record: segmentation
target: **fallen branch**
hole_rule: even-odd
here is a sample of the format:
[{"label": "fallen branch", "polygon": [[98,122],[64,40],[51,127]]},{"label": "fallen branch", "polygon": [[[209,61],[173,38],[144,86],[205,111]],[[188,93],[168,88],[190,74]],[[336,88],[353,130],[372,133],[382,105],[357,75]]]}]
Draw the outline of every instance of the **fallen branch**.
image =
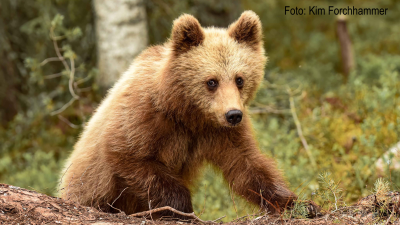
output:
[{"label": "fallen branch", "polygon": [[169,206],[165,206],[159,208],[153,209],[146,211],[141,212],[129,215],[129,216],[134,217],[141,217],[145,216],[162,211],[164,211],[168,210],[179,215],[192,218],[202,223],[215,223],[215,221],[217,221],[225,217],[225,216],[212,221],[204,221],[197,217],[194,212],[190,213],[188,213],[182,212],[173,208]]}]

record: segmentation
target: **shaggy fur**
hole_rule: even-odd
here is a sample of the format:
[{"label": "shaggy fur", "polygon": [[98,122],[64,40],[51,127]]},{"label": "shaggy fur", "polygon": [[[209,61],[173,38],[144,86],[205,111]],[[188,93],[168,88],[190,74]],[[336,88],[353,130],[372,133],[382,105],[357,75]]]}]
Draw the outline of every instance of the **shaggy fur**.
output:
[{"label": "shaggy fur", "polygon": [[[89,122],[76,145],[62,173],[62,198],[76,201],[84,205],[99,207],[105,211],[113,211],[109,204],[129,214],[149,209],[149,200],[152,208],[167,206],[186,212],[192,212],[191,194],[189,189],[195,180],[199,169],[204,162],[209,162],[220,168],[226,180],[237,194],[256,204],[261,204],[271,211],[291,205],[296,196],[286,186],[273,161],[264,157],[259,151],[246,109],[263,77],[266,59],[263,47],[260,21],[257,15],[250,11],[245,11],[240,18],[227,29],[213,28],[202,28],[197,20],[189,15],[183,15],[174,21],[171,40],[160,46],[151,47],[144,51],[111,90]],[[233,127],[226,121],[225,114],[234,109],[243,111],[243,121]],[[218,81],[218,87],[214,90],[208,89],[207,82],[210,78]],[[239,76],[244,80],[244,87],[238,88],[235,81]],[[270,203],[263,200],[251,191],[262,194]]]}]

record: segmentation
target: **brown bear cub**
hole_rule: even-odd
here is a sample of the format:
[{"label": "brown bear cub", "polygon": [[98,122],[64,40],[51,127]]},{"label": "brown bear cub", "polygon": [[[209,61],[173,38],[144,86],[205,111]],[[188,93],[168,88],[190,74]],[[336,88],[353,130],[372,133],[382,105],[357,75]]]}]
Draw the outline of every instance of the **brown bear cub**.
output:
[{"label": "brown bear cub", "polygon": [[[260,204],[271,212],[279,211],[287,206],[291,206],[297,197],[288,189],[273,160],[265,158],[258,148],[246,108],[263,78],[265,65],[267,60],[263,47],[261,23],[258,16],[250,11],[245,11],[240,18],[226,29],[216,28],[203,28],[193,16],[183,15],[174,21],[171,39],[162,45],[150,47],[139,56],[110,91],[86,126],[62,172],[61,197],[110,212],[117,208],[129,214],[153,208],[169,206],[184,212],[193,212],[190,188],[204,162],[209,162],[220,168],[226,180],[236,193],[253,203]],[[174,215],[165,210],[162,215]],[[253,192],[261,193],[266,201]]]}]

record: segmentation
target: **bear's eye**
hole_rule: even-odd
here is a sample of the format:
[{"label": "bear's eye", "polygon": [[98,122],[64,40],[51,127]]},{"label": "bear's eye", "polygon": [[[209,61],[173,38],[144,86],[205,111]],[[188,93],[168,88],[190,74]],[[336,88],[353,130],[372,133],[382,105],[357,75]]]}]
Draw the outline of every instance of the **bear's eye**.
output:
[{"label": "bear's eye", "polygon": [[218,85],[218,82],[216,80],[212,79],[210,80],[208,80],[207,83],[209,89],[211,90],[215,89]]},{"label": "bear's eye", "polygon": [[239,88],[243,87],[244,83],[243,79],[239,77],[237,78],[236,79],[236,84]]}]

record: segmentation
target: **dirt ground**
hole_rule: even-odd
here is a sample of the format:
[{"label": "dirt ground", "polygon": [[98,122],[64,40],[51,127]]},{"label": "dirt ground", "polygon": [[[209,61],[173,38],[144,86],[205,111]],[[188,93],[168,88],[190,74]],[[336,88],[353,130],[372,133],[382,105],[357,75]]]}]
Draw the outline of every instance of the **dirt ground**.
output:
[{"label": "dirt ground", "polygon": [[[82,206],[76,203],[38,193],[34,191],[21,188],[5,184],[0,184],[0,224],[138,224],[142,225],[149,224],[200,224],[204,223],[217,224],[221,224],[221,222],[215,221],[200,221],[195,219],[190,221],[182,221],[171,218],[165,218],[161,221],[152,219],[148,217],[136,217],[125,215],[124,213],[112,214],[102,212],[94,208]],[[390,192],[383,196],[379,196],[371,195],[361,199],[356,205],[342,207],[328,212],[323,212],[324,215],[318,218],[310,219],[296,219],[292,218],[288,219],[278,215],[269,215],[267,214],[256,216],[240,218],[227,224],[252,224],[256,225],[261,224],[378,224],[400,224],[399,215],[400,211],[399,206],[400,192]]]}]

